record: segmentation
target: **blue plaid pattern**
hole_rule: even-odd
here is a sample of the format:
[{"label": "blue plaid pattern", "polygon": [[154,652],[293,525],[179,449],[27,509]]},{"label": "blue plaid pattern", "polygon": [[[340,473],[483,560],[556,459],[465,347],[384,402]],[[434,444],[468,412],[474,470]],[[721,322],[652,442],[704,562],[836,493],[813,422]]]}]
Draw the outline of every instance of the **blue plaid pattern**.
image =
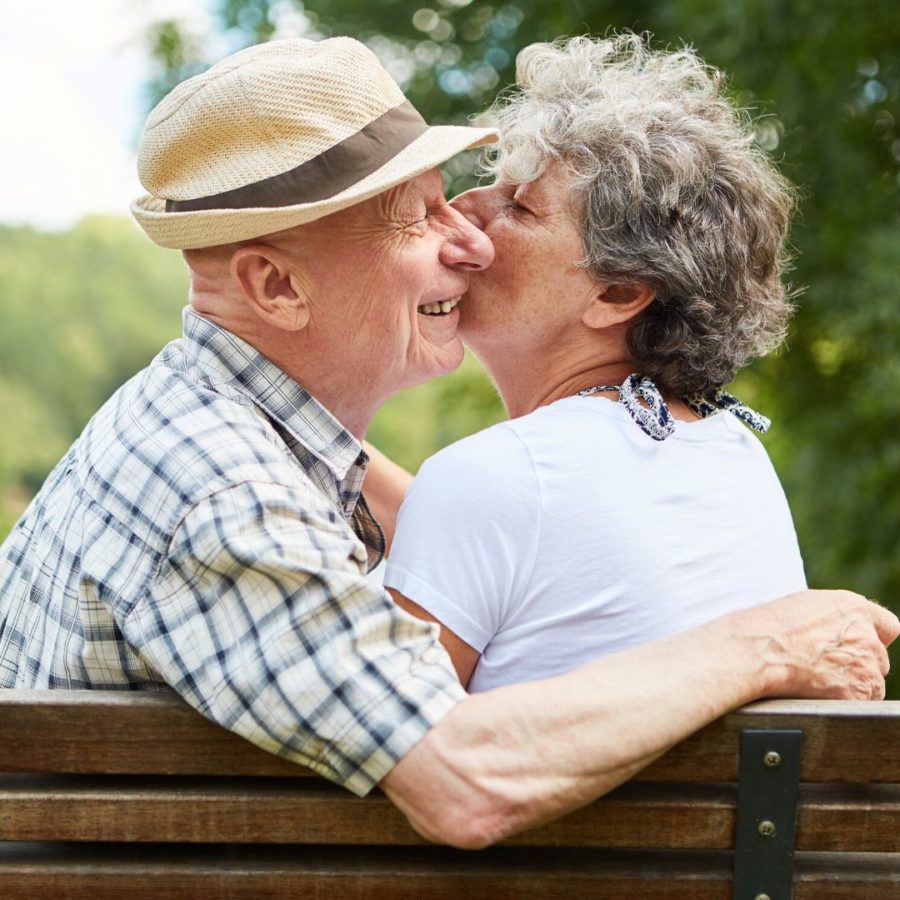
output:
[{"label": "blue plaid pattern", "polygon": [[402,613],[365,572],[383,556],[383,536],[360,495],[367,460],[360,443],[305,391],[245,342],[187,310],[183,340],[175,341],[103,406],[50,476],[0,550],[0,687],[174,690],[206,716],[268,750],[308,766],[362,795],[465,695],[436,636],[438,630]]}]

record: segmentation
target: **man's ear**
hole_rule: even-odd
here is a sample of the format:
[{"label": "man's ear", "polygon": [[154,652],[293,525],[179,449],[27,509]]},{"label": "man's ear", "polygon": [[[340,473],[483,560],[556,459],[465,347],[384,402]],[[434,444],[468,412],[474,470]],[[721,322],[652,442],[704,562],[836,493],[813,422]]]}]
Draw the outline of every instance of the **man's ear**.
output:
[{"label": "man's ear", "polygon": [[232,277],[256,314],[267,324],[285,331],[299,331],[308,324],[310,317],[309,298],[301,277],[281,252],[267,244],[253,244],[240,247],[231,257],[230,270]]},{"label": "man's ear", "polygon": [[643,282],[625,283],[599,284],[593,294],[592,301],[582,315],[582,322],[590,328],[601,329],[623,324],[633,319],[647,307],[656,297],[655,288]]}]

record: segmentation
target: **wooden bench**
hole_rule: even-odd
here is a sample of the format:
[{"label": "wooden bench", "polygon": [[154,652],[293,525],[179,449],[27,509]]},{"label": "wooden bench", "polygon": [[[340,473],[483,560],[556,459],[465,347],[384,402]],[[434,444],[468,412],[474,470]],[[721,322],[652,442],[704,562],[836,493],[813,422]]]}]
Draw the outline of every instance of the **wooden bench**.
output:
[{"label": "wooden bench", "polygon": [[467,852],[426,844],[380,792],[361,800],[207,722],[174,696],[126,693],[0,690],[0,898],[90,898],[94,900],[138,900],[142,898],[453,898],[627,898],[825,900],[900,898],[900,704],[774,701],[755,704],[728,716],[678,746],[628,784],[586,808],[485,851]]}]

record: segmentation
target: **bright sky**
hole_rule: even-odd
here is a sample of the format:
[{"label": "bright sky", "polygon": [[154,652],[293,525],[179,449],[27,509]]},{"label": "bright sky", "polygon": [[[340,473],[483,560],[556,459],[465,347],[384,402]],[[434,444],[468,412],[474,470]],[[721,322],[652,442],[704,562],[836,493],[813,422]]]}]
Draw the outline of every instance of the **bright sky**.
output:
[{"label": "bright sky", "polygon": [[135,175],[134,146],[146,113],[141,88],[151,69],[142,39],[148,24],[161,18],[176,18],[190,21],[203,31],[211,0],[0,0],[0,102],[3,114],[0,129],[0,224],[30,224],[43,229],[68,228],[89,211],[128,215],[129,202],[142,191]]}]

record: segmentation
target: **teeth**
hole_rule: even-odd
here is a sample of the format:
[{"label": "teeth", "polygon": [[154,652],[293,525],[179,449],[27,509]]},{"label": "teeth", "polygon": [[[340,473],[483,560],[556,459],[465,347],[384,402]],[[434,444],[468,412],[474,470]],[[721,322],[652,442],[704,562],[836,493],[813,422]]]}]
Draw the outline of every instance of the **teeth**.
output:
[{"label": "teeth", "polygon": [[452,299],[426,304],[420,307],[420,312],[430,315],[446,314],[456,307],[461,298],[457,297]]}]

